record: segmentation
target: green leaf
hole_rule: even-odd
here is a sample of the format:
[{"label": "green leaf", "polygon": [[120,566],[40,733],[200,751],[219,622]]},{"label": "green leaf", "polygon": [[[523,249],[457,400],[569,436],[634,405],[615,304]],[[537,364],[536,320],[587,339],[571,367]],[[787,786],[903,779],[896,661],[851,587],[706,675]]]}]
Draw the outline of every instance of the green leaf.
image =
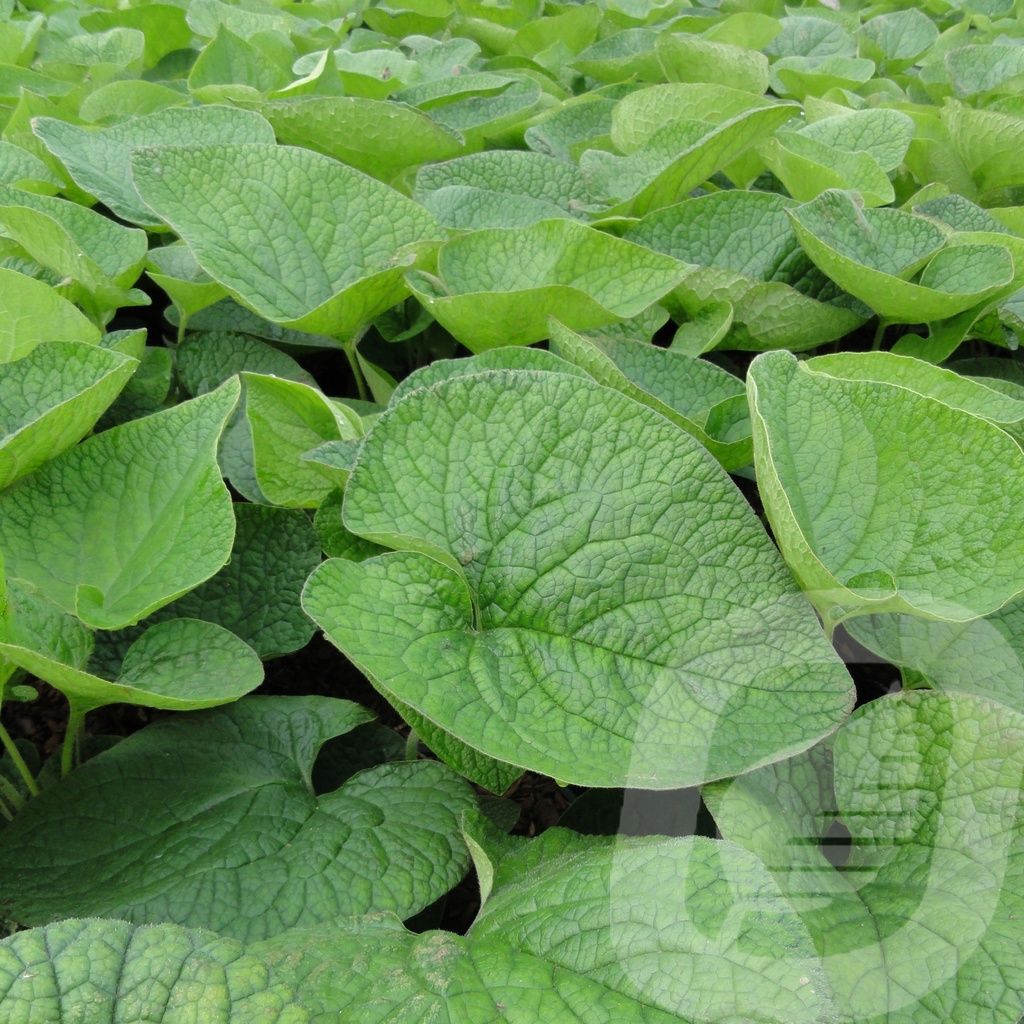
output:
[{"label": "green leaf", "polygon": [[271,503],[291,507],[316,507],[334,487],[344,485],[347,472],[302,459],[303,455],[324,441],[357,438],[363,431],[357,416],[329,400],[317,389],[297,382],[246,372],[243,376],[246,387],[246,412],[252,433],[255,475],[261,491]]},{"label": "green leaf", "polygon": [[663,32],[658,35],[655,51],[669,81],[706,83],[727,86],[760,95],[769,88],[769,65],[767,57],[756,51],[686,33]]},{"label": "green leaf", "polygon": [[429,115],[403,104],[354,96],[331,96],[267,103],[260,108],[262,114],[270,121],[281,143],[306,147],[325,154],[390,184],[404,170],[428,162],[447,160],[460,154],[464,147],[462,137],[434,121]]},{"label": "green leaf", "polygon": [[[673,788],[729,773],[731,765],[773,760],[828,733],[849,707],[850,685],[769,541],[723,471],[691,437],[654,412],[609,389],[561,374],[506,371],[463,377],[412,392],[382,415],[366,438],[346,493],[344,522],[354,533],[401,550],[359,563],[332,559],[313,572],[302,599],[305,609],[379,687],[468,744],[494,757],[579,784]],[[742,745],[736,741],[740,722],[758,722]]]},{"label": "green leaf", "polygon": [[200,619],[215,623],[229,630],[252,647],[264,661],[301,649],[313,637],[314,625],[300,607],[300,593],[308,575],[320,562],[321,548],[315,531],[304,511],[238,503],[234,507],[237,525],[230,561],[215,576],[156,613],[155,621],[173,618]]},{"label": "green leaf", "polygon": [[0,142],[0,183],[40,194],[51,195],[58,191],[62,183],[60,178],[53,174],[45,164],[26,149],[8,142]]},{"label": "green leaf", "polygon": [[607,214],[641,216],[650,211],[680,201],[696,186],[702,183],[791,118],[797,109],[790,104],[776,104],[747,110],[718,124],[702,120],[674,120],[654,132],[640,148],[627,156],[618,156],[598,150],[588,150],[579,160],[591,194],[606,198],[612,205]]},{"label": "green leaf", "polygon": [[38,346],[26,356],[5,365],[0,381],[0,488],[6,487],[77,443],[91,428],[116,397],[139,365],[135,359],[96,346],[75,343],[53,342]]},{"label": "green leaf", "polygon": [[226,290],[200,267],[191,250],[185,244],[173,244],[149,250],[147,261],[147,274],[154,284],[163,289],[174,304],[181,322],[187,322],[192,314],[217,302],[226,296]]},{"label": "green leaf", "polygon": [[[160,921],[209,928],[242,940],[266,938],[293,927],[336,920],[339,916],[386,909],[408,917],[446,892],[465,874],[468,858],[458,830],[461,815],[476,807],[473,793],[464,781],[435,761],[399,762],[360,772],[332,794],[314,795],[309,774],[321,744],[372,717],[363,709],[347,701],[317,697],[252,697],[225,708],[161,719],[88,762],[30,804],[0,839],[6,867],[0,894],[21,921],[31,923],[62,915],[122,916],[137,923]],[[59,840],[54,837],[53,822],[60,821]]]},{"label": "green leaf", "polygon": [[939,38],[939,29],[924,11],[915,7],[876,16],[865,22],[861,29],[861,36],[869,45],[865,56],[886,61],[888,68],[902,70],[911,65],[936,43]]},{"label": "green leaf", "polygon": [[793,208],[793,201],[771,193],[731,190],[689,200],[648,215],[626,233],[625,237],[694,266],[665,302],[671,309],[678,306],[685,317],[699,317],[708,305],[724,301],[731,303],[733,323],[722,347],[758,350],[784,348],[799,350],[825,344],[857,328],[870,312],[852,300],[812,264],[800,246],[786,211]]},{"label": "green leaf", "polygon": [[501,138],[502,133],[515,131],[523,126],[537,109],[542,95],[541,87],[537,82],[511,79],[509,85],[493,96],[471,96],[430,110],[433,120],[464,136],[469,151],[482,148],[489,139]]},{"label": "green leaf", "polygon": [[170,52],[188,47],[192,39],[192,33],[186,21],[185,11],[180,7],[162,3],[152,3],[144,6],[118,10],[96,10],[80,20],[81,27],[91,32],[118,27],[125,27],[141,31],[145,38],[145,45],[143,62],[145,67],[152,67]]},{"label": "green leaf", "polygon": [[588,377],[586,371],[552,352],[540,349],[513,347],[503,347],[465,358],[437,360],[418,370],[402,381],[391,398],[392,405],[419,388],[428,388],[440,382],[461,376],[467,376],[489,370],[527,370],[564,373],[579,377]]},{"label": "green leaf", "polygon": [[582,173],[574,166],[539,153],[497,150],[467,156],[422,168],[417,175],[413,197],[445,226],[460,231],[507,227],[524,227],[541,220],[580,215],[587,201]]},{"label": "green leaf", "polygon": [[100,341],[100,331],[69,302],[50,286],[11,269],[0,267],[0,364],[22,359],[30,354],[40,344],[56,341],[94,345]]},{"label": "green leaf", "polygon": [[183,386],[191,395],[199,395],[213,390],[232,376],[243,371],[281,378],[315,388],[317,382],[291,356],[247,334],[228,331],[203,331],[190,334],[177,348],[177,372]]},{"label": "green leaf", "polygon": [[982,194],[996,192],[1024,184],[1024,173],[1017,158],[1024,135],[1024,122],[1021,118],[991,110],[974,109],[957,102],[949,102],[941,110],[942,121],[957,154],[965,164],[975,185]]},{"label": "green leaf", "polygon": [[804,56],[821,58],[836,56],[852,57],[856,54],[857,44],[839,20],[835,21],[816,15],[825,13],[817,9],[805,9],[806,13],[785,16],[780,19],[781,33],[764,48],[766,53],[774,57]]},{"label": "green leaf", "polygon": [[56,1020],[107,1021],[127,1012],[137,1012],[136,1019],[167,1023],[184,1012],[193,1019],[226,1024],[246,1024],[258,1020],[274,1024],[306,1024],[312,1019],[289,987],[270,976],[264,962],[233,940],[209,932],[165,924],[138,927],[116,920],[66,920],[16,934],[0,941],[0,1013],[23,1024],[50,1024]]},{"label": "green leaf", "polygon": [[974,45],[962,47],[945,53],[945,62],[951,83],[957,96],[961,98],[972,97],[999,87],[1024,74],[1024,51],[1018,45],[996,45],[989,44],[982,46]]},{"label": "green leaf", "polygon": [[464,937],[440,930],[417,934],[404,930],[394,917],[383,915],[348,921],[346,927],[292,932],[255,946],[260,959],[272,966],[275,977],[285,978],[320,1021],[339,1017],[352,1024],[374,1024],[385,1019],[396,1024],[425,1024],[439,1020],[451,1024],[476,1024],[499,1019],[514,1024],[672,1024],[680,1019],[610,990],[606,986],[515,949],[501,940]]},{"label": "green leaf", "polygon": [[726,470],[733,470],[752,462],[750,423],[745,400],[745,388],[742,381],[709,362],[635,341],[609,341],[586,338],[554,322],[551,326],[552,348],[562,357],[583,368],[596,380],[655,410],[694,437],[716,457]]},{"label": "green leaf", "polygon": [[[296,329],[348,339],[363,325],[408,294],[401,276],[409,260],[404,247],[436,237],[436,223],[421,207],[381,183],[318,153],[296,148],[244,145],[227,147],[162,147],[137,151],[132,156],[134,182],[145,202],[186,240],[202,267],[242,302],[264,318]],[[261,263],[253,262],[254,247],[261,252]]]},{"label": "green leaf", "polygon": [[411,289],[434,317],[471,351],[476,352],[503,345],[528,344],[548,337],[548,314],[576,329],[594,328],[636,315],[662,297],[681,279],[686,269],[675,260],[569,220],[547,220],[525,228],[473,232],[445,243],[438,253],[438,278],[416,271],[407,274]]},{"label": "green leaf", "polygon": [[849,193],[829,189],[813,201],[788,211],[801,245],[819,269],[890,322],[911,323],[945,319],[963,311],[1004,290],[1014,279],[1014,263],[1009,251],[1000,245],[944,246],[944,233],[933,221],[896,209],[863,209]]},{"label": "green leaf", "polygon": [[556,108],[526,130],[524,136],[526,144],[533,150],[566,161],[575,162],[584,150],[597,144],[596,140],[608,135],[611,128],[612,111],[616,108],[616,100],[585,94]]},{"label": "green leaf", "polygon": [[715,817],[724,833],[757,853],[773,872],[811,932],[844,1020],[880,1024],[926,1024],[965,1019],[1013,1024],[1024,1010],[1024,984],[1019,955],[1022,906],[1021,783],[1024,716],[978,697],[916,691],[875,700],[858,710],[835,738],[834,810],[852,834],[849,863],[839,872],[818,852],[818,831],[796,832],[802,823],[787,812],[789,782],[772,767],[704,790]]},{"label": "green leaf", "polygon": [[0,185],[0,227],[40,264],[67,279],[72,297],[96,319],[106,320],[118,306],[148,304],[148,299],[140,293],[126,291],[141,273],[146,250],[146,237],[143,231],[123,227],[98,213],[66,200],[34,194]]},{"label": "green leaf", "polygon": [[[870,358],[858,380],[833,377],[784,353],[767,353],[754,360],[747,380],[754,428],[754,453],[762,497],[777,540],[789,564],[828,623],[835,623],[847,615],[894,610],[957,622],[990,613],[1024,589],[1024,538],[1012,508],[1024,498],[1018,464],[1024,471],[1024,455],[1008,434],[986,421],[929,396],[935,369],[919,362],[919,391],[906,387],[915,370],[906,371],[902,386],[875,381]],[[840,362],[857,362],[852,354]]]},{"label": "green leaf", "polygon": [[258,102],[269,93],[286,85],[289,78],[288,73],[257,46],[235,34],[222,24],[213,40],[203,48],[188,77],[189,90],[200,103],[239,102]]},{"label": "green leaf", "polygon": [[173,144],[224,145],[251,143],[274,144],[274,133],[268,122],[255,112],[224,106],[195,107],[174,107],[104,128],[79,127],[53,118],[33,118],[33,131],[68,170],[77,185],[100,200],[122,219],[149,228],[162,226],[162,221],[143,204],[132,183],[130,162],[132,149]]},{"label": "green leaf", "polygon": [[820,96],[832,89],[842,89],[855,90],[871,80],[877,70],[874,62],[866,59],[836,55],[838,56],[786,56],[775,62],[771,70],[771,89],[778,95],[803,101],[810,96]]},{"label": "green leaf", "polygon": [[143,116],[171,106],[184,106],[190,102],[190,98],[176,90],[155,82],[131,80],[114,80],[92,92],[81,103],[79,114],[83,121],[98,124],[109,124],[126,118]]},{"label": "green leaf", "polygon": [[255,652],[230,632],[214,623],[185,618],[151,625],[128,648],[116,679],[111,681],[86,670],[93,643],[91,634],[82,624],[59,609],[31,586],[10,580],[8,613],[0,631],[0,651],[6,658],[63,692],[80,711],[117,702],[174,710],[193,710],[233,701],[257,687],[263,680],[263,669]]},{"label": "green leaf", "polygon": [[832,1017],[830,992],[806,929],[757,859],[732,844],[700,838],[670,839],[663,838],[587,837],[555,828],[532,842],[521,841],[496,862],[472,844],[479,876],[492,882],[469,938],[497,940],[603,984],[609,989],[687,1020],[756,1020],[766,1006],[786,1021],[818,1021]]},{"label": "green leaf", "polygon": [[43,466],[37,473],[0,494],[0,515],[8,574],[33,582],[60,606],[96,628],[113,629],[132,623],[216,573],[228,558],[235,527],[229,497],[214,460],[218,438],[238,398],[239,386],[235,381],[207,395],[92,437]]},{"label": "green leaf", "polygon": [[879,656],[899,666],[903,672],[905,686],[924,685],[935,689],[974,694],[1006,705],[1024,715],[1024,688],[1021,684],[1024,652],[1021,645],[1024,605],[1018,600],[1009,603],[989,616],[964,623],[951,623],[928,620],[909,615],[893,614],[864,616],[850,621],[846,628],[857,641]]}]

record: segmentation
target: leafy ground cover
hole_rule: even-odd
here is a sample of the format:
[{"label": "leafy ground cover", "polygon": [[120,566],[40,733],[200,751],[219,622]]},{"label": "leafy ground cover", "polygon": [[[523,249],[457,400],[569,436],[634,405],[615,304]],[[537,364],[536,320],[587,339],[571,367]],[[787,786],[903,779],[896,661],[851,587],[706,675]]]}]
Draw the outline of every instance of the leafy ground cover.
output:
[{"label": "leafy ground cover", "polygon": [[0,823],[0,1019],[26,1023],[586,1022],[1017,1024],[1024,1012],[1024,365],[1024,7],[1019,0],[932,0],[922,5],[754,0],[392,0],[0,1]]}]

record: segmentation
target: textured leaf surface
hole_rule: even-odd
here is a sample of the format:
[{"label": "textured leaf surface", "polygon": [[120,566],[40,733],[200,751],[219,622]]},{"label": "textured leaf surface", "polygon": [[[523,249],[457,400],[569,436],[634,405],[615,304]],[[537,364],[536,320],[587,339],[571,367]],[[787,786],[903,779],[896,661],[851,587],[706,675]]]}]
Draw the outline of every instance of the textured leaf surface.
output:
[{"label": "textured leaf surface", "polygon": [[819,1021],[834,1019],[829,990],[807,931],[758,860],[732,844],[691,837],[682,839],[581,836],[555,828],[494,863],[475,847],[478,873],[492,885],[469,937],[500,939],[514,947],[600,982],[610,989],[688,1020],[758,1020],[766,1007],[780,1020]]},{"label": "textured leaf surface", "polygon": [[130,624],[214,574],[229,557],[235,526],[228,493],[220,478],[215,457],[218,438],[239,396],[237,381],[170,410],[113,428],[78,445],[0,495],[0,516],[8,574],[33,582],[58,604],[95,627],[110,629]]},{"label": "textured leaf surface", "polygon": [[[860,209],[851,194],[839,191],[826,191],[814,201],[790,211],[799,241],[815,264],[845,290],[868,304],[880,315],[896,322],[919,322],[950,318],[1006,288],[1014,280],[1014,263],[1009,251],[1000,245],[956,246],[943,249],[944,235],[932,221],[895,209]],[[921,271],[917,282],[908,279]]]},{"label": "textured leaf surface", "polygon": [[[77,769],[61,786],[45,791],[0,839],[7,869],[0,893],[17,918],[31,924],[58,915],[97,914],[206,927],[243,940],[269,937],[286,929],[380,909],[409,916],[446,892],[465,873],[468,857],[459,834],[459,817],[476,805],[467,783],[436,762],[399,762],[360,772],[332,794],[315,796],[308,779],[313,760],[323,742],[372,717],[351,702],[319,697],[251,698],[226,708],[160,720]],[[61,841],[54,843],[53,821],[61,821]]]},{"label": "textured leaf surface", "polygon": [[569,220],[549,220],[521,229],[475,231],[442,245],[438,257],[438,279],[416,271],[407,275],[415,294],[437,320],[474,353],[502,345],[533,343],[548,336],[547,318],[550,314],[575,329],[601,326],[634,316],[661,298],[682,278],[686,269],[678,261]]},{"label": "textured leaf surface", "polygon": [[668,305],[678,304],[689,317],[697,316],[709,303],[729,302],[733,308],[733,324],[728,337],[728,347],[757,350],[786,347],[795,350],[821,345],[853,330],[870,312],[862,306],[855,307],[847,295],[813,264],[801,247],[786,212],[793,207],[792,201],[774,194],[732,190],[686,201],[648,215],[626,233],[627,238],[695,266],[665,301]]},{"label": "textured leaf surface", "polygon": [[190,394],[197,395],[213,390],[233,375],[245,371],[266,376],[273,376],[313,387],[317,386],[314,378],[289,355],[249,335],[231,331],[204,331],[190,334],[178,347],[176,365],[180,379]]},{"label": "textured leaf surface", "polygon": [[0,364],[25,357],[37,346],[45,342],[59,341],[97,344],[101,332],[69,302],[44,283],[5,267],[0,267]]},{"label": "textured leaf surface", "polygon": [[290,147],[243,145],[219,147],[170,146],[136,152],[132,158],[133,180],[144,201],[186,241],[205,270],[262,317],[298,329],[347,339],[354,331],[407,294],[402,279],[405,261],[400,251],[406,245],[438,237],[435,222],[421,207],[379,182],[316,152]]},{"label": "textured leaf surface", "polygon": [[498,1019],[515,1024],[532,1024],[540,1020],[557,1024],[673,1024],[678,1018],[621,995],[592,980],[515,949],[501,940],[462,937],[438,930],[418,935],[404,930],[396,919],[383,916],[349,921],[346,928],[291,933],[255,946],[258,956],[298,992],[318,1023],[341,1018],[352,1024],[373,1024],[385,1020],[399,1024],[475,1024]]},{"label": "textured leaf surface", "polygon": [[37,118],[33,123],[33,130],[68,170],[77,185],[104,203],[118,216],[127,221],[147,227],[159,227],[163,224],[140,199],[132,183],[130,161],[131,151],[140,147],[178,144],[217,145],[252,143],[274,144],[273,131],[267,121],[255,112],[224,106],[211,105],[203,107],[174,107],[104,128],[79,127],[54,118]]},{"label": "textured leaf surface", "polygon": [[115,679],[107,680],[86,668],[93,645],[92,635],[77,619],[63,612],[32,587],[13,580],[9,584],[7,617],[0,630],[0,650],[6,658],[62,691],[80,710],[115,703],[126,703],[175,710],[191,710],[233,701],[252,690],[263,681],[263,670],[253,650],[221,626],[184,617],[146,629],[128,648]]},{"label": "textured leaf surface", "polygon": [[37,347],[27,355],[4,366],[0,382],[0,488],[6,487],[78,442],[90,429],[116,397],[139,364],[135,359],[97,346],[72,343],[52,343]]},{"label": "textured leaf surface", "polygon": [[879,699],[858,710],[835,738],[834,806],[853,837],[846,869],[837,872],[816,848],[817,831],[796,838],[788,820],[785,765],[773,766],[707,790],[715,818],[725,834],[758,853],[790,896],[813,936],[844,1021],[927,1023],[968,1020],[1014,1024],[1024,1009],[1024,980],[1019,953],[1024,936],[1021,877],[1023,860],[1021,787],[1024,716],[1005,707],[970,695],[914,692]]},{"label": "textured leaf surface", "polygon": [[165,923],[138,927],[118,920],[69,920],[19,933],[0,941],[0,1014],[20,1024],[52,1024],[56,1021],[79,1021],[102,1024],[133,1020],[167,1024],[187,1017],[205,1024],[306,1024],[313,1019],[298,1001],[290,987],[272,978],[263,960],[245,951],[239,942],[205,931]]},{"label": "textured leaf surface", "polygon": [[599,383],[612,387],[655,410],[696,438],[730,471],[752,461],[750,426],[742,381],[711,363],[640,342],[589,340],[559,324],[553,324],[551,328],[553,349],[568,360],[584,368]]},{"label": "textured leaf surface", "polygon": [[923,394],[889,383],[832,377],[782,352],[758,356],[747,379],[753,417],[755,458],[765,506],[781,549],[820,611],[834,622],[849,612],[907,611],[958,622],[991,612],[1021,591],[1024,577],[1024,534],[1016,511],[1022,499],[1022,454],[1010,436],[990,423]]},{"label": "textured leaf surface", "polygon": [[[849,683],[766,537],[719,466],[680,428],[617,392],[563,375],[512,371],[460,378],[412,393],[381,416],[364,443],[346,495],[344,522],[354,532],[401,550],[359,563],[333,559],[312,574],[302,604],[337,645],[388,692],[472,746],[494,757],[583,784],[672,788],[729,773],[726,765],[776,759],[830,731],[849,708]],[[740,722],[758,723],[739,743]],[[510,439],[508,423],[521,424]]]}]

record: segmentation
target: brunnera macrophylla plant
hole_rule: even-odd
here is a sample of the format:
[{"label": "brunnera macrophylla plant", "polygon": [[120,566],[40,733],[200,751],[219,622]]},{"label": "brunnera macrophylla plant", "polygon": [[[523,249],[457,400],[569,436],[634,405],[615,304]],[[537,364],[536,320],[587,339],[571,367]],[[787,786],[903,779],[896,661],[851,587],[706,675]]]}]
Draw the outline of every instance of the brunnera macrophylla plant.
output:
[{"label": "brunnera macrophylla plant", "polygon": [[[1024,1016],[1024,370],[1016,353],[1024,326],[1024,23],[1013,0],[909,5],[637,2],[266,3],[256,0],[104,4],[0,1],[0,710],[0,914],[0,1019],[24,1022],[399,1022],[1017,1024]],[[64,743],[45,760],[23,727],[43,682],[68,701]],[[553,828],[517,827],[523,777],[550,776],[570,807]],[[153,709],[154,720],[125,737],[103,736],[97,711],[115,704]],[[362,678],[400,730],[375,723]]]}]

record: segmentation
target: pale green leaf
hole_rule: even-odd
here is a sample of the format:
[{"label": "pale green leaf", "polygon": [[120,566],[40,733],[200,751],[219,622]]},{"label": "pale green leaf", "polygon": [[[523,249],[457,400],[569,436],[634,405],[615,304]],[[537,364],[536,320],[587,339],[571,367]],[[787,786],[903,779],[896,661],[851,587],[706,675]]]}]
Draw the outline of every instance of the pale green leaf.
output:
[{"label": "pale green leaf", "polygon": [[[302,604],[336,644],[388,693],[477,749],[503,760],[580,784],[672,788],[728,773],[730,764],[774,760],[830,731],[848,708],[850,685],[769,541],[719,465],[688,435],[653,411],[610,389],[562,374],[503,371],[462,377],[412,392],[382,415],[366,438],[346,493],[344,524],[356,534],[403,549],[359,563],[332,559],[313,572]],[[739,722],[759,723],[738,744]]]},{"label": "pale green leaf", "polygon": [[40,194],[52,195],[59,190],[62,182],[45,164],[26,149],[8,142],[0,142],[0,183]]},{"label": "pale green leaf", "polygon": [[27,357],[38,345],[54,341],[71,342],[93,345],[99,343],[100,331],[82,315],[80,311],[47,284],[10,269],[0,267],[0,364]]},{"label": "pale green leaf", "polygon": [[658,35],[655,51],[668,80],[674,82],[696,82],[723,85],[761,95],[767,90],[769,82],[769,62],[765,55],[756,51],[686,33],[663,32]]},{"label": "pale green leaf", "polygon": [[311,387],[316,387],[316,381],[291,356],[249,335],[226,331],[205,331],[191,333],[177,348],[177,372],[182,384],[190,394],[197,395],[213,390],[233,375],[245,371],[289,380]]},{"label": "pale green leaf", "polygon": [[139,365],[136,360],[98,346],[73,343],[53,342],[38,346],[26,356],[5,365],[0,380],[0,488],[8,486],[72,446],[85,436],[118,394]]},{"label": "pale green leaf", "polygon": [[78,127],[53,118],[33,119],[33,130],[67,169],[78,186],[101,201],[121,219],[150,228],[162,226],[162,222],[141,201],[132,183],[130,161],[131,151],[140,147],[176,144],[223,145],[246,143],[274,144],[274,134],[268,122],[255,112],[223,106],[174,107],[104,128]]},{"label": "pale green leaf", "polygon": [[347,339],[365,323],[407,295],[402,275],[410,258],[403,253],[406,246],[436,237],[438,230],[432,218],[416,204],[386,186],[319,153],[290,147],[246,145],[225,147],[161,147],[133,153],[133,181],[148,205],[180,234],[192,249],[201,267],[263,318],[297,329]]},{"label": "pale green leaf", "polygon": [[770,353],[757,357],[747,378],[754,428],[754,451],[762,497],[776,538],[788,562],[823,615],[833,623],[850,614],[889,611],[910,612],[958,622],[992,612],[1024,589],[1024,534],[1012,509],[1024,498],[1024,485],[1016,467],[1024,467],[1024,455],[1011,437],[993,424],[926,395],[934,368],[918,363],[925,385],[918,391],[874,380],[869,369],[862,379],[841,379],[801,364],[787,353]]},{"label": "pale green leaf", "polygon": [[0,650],[3,656],[63,692],[80,711],[114,703],[126,703],[173,710],[193,710],[233,701],[257,687],[263,680],[263,669],[256,654],[249,646],[221,626],[191,618],[180,618],[150,626],[129,646],[115,679],[109,680],[93,673],[87,665],[93,639],[82,623],[63,612],[32,587],[12,579],[9,591],[10,604],[0,631]]},{"label": "pale green leaf", "polygon": [[420,272],[409,272],[409,286],[431,314],[473,353],[502,345],[528,344],[548,337],[548,314],[576,329],[596,327],[634,316],[664,296],[684,276],[686,268],[677,261],[570,220],[547,220],[525,228],[477,231],[449,241],[439,250],[437,279]]},{"label": "pale green leaf", "polygon": [[238,399],[239,384],[230,382],[213,393],[96,435],[48,463],[35,474],[0,494],[0,515],[8,574],[33,582],[60,606],[95,627],[111,629],[132,623],[216,573],[228,558],[235,527],[228,494],[214,461],[218,438]]}]

